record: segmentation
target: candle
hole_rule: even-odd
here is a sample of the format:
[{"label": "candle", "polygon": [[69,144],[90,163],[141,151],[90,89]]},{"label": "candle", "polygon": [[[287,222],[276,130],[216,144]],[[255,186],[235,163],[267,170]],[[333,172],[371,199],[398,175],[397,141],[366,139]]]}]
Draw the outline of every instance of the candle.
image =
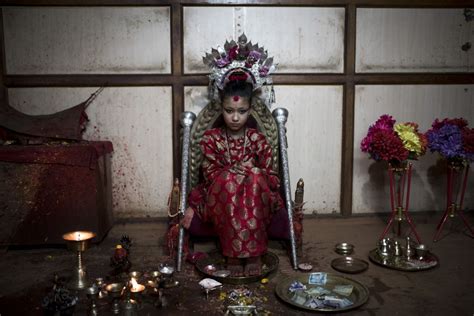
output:
[{"label": "candle", "polygon": [[145,286],[141,284],[138,284],[138,283],[135,278],[132,277],[131,279],[131,283],[132,287],[131,286],[130,292],[134,293],[138,293],[143,291],[145,288]]},{"label": "candle", "polygon": [[75,232],[70,232],[63,235],[63,239],[67,241],[82,241],[91,239],[95,237],[96,235],[95,233],[88,231],[73,231]]}]

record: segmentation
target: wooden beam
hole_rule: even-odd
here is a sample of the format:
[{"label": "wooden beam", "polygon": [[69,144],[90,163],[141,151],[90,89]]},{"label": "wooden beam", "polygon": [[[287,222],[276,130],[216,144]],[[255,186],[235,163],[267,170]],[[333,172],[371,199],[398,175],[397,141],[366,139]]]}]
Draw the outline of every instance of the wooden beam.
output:
[{"label": "wooden beam", "polygon": [[4,9],[0,8],[0,106],[4,106],[4,105],[8,104],[8,93],[6,85],[5,86],[6,66],[5,47],[3,21],[3,10]]},{"label": "wooden beam", "polygon": [[183,19],[182,5],[177,4],[173,4],[171,8],[171,44],[172,50],[171,54],[172,62],[172,73],[173,79],[172,104],[172,114],[173,120],[172,124],[173,150],[173,178],[180,178],[181,170],[180,157],[181,159],[180,132],[181,128],[180,121],[180,116],[184,109],[184,89],[182,77],[183,69]]},{"label": "wooden beam", "polygon": [[63,74],[59,74],[55,75],[8,75],[5,80],[5,84],[9,87],[46,87],[50,86],[59,87],[68,87],[72,86],[76,87],[89,86],[169,86],[178,79],[172,75],[162,74],[164,75],[156,74],[135,74],[131,75],[127,74],[122,75],[118,74],[106,74],[102,75],[92,74],[75,75]]},{"label": "wooden beam", "polygon": [[352,214],[352,198],[353,176],[353,150],[354,128],[354,115],[355,85],[354,80],[356,56],[356,8],[354,4],[346,6],[345,23],[345,32],[344,67],[347,77],[344,85],[343,100],[342,122],[341,175],[341,190],[340,201],[341,215],[348,216]]},{"label": "wooden beam", "polygon": [[[184,86],[208,86],[208,77],[204,74],[187,75],[163,74],[120,74],[98,75],[93,74],[89,75],[65,75],[6,75],[4,79],[5,86],[10,87],[73,87],[96,86],[171,86],[178,83]],[[342,85],[348,82],[352,82],[356,85],[369,84],[389,85],[394,84],[474,84],[474,73],[411,73],[363,74],[359,73],[357,74],[277,74],[273,76],[275,85]]]},{"label": "wooden beam", "polygon": [[394,84],[466,84],[474,84],[474,73],[388,73],[384,74],[378,73],[376,74],[366,73],[364,74],[357,74],[354,78],[355,83],[360,85],[365,84],[383,84],[387,85]]},{"label": "wooden beam", "polygon": [[357,7],[382,7],[387,8],[391,7],[420,8],[459,8],[472,7],[472,0],[396,0],[185,0],[183,1],[175,0],[87,0],[2,0],[2,6],[151,6],[190,5],[206,5],[229,6],[235,6],[239,5],[246,6],[342,6],[353,5]]}]

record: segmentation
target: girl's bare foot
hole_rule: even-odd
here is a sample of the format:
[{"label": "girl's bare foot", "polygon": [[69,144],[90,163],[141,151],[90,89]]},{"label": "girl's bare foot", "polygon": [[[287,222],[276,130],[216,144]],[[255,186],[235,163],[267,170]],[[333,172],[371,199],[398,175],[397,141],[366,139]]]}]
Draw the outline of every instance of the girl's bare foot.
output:
[{"label": "girl's bare foot", "polygon": [[235,258],[227,257],[226,263],[227,269],[231,272],[231,276],[243,276],[244,274],[244,267],[240,258]]},{"label": "girl's bare foot", "polygon": [[253,276],[260,275],[262,270],[262,263],[261,256],[256,256],[258,257],[251,257],[247,258],[246,265],[245,264],[244,274],[247,276]]}]

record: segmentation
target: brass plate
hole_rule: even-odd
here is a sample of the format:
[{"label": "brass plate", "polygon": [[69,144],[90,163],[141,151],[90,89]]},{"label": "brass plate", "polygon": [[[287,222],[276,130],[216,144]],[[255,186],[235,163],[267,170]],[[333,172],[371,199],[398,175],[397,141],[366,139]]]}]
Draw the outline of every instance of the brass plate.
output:
[{"label": "brass plate", "polygon": [[413,272],[425,270],[433,268],[438,265],[438,259],[435,255],[430,252],[427,253],[421,261],[416,259],[407,260],[405,256],[401,256],[395,257],[396,256],[388,257],[379,255],[378,249],[374,249],[369,252],[369,257],[371,261],[379,265],[389,268],[397,270],[406,271],[411,271]]},{"label": "brass plate", "polygon": [[242,277],[232,276],[222,277],[216,276],[209,272],[209,269],[206,269],[207,266],[212,265],[216,268],[217,271],[222,270],[226,270],[225,263],[225,258],[218,252],[210,252],[207,257],[199,259],[196,264],[197,269],[206,276],[216,280],[222,283],[235,284],[245,284],[249,283],[256,282],[265,277],[272,272],[278,267],[279,261],[278,257],[274,253],[268,252],[262,256],[262,269],[261,274],[253,276],[240,276]]},{"label": "brass plate", "polygon": [[362,272],[366,270],[367,270],[368,266],[369,265],[367,261],[356,258],[350,257],[340,257],[342,258],[337,258],[333,260],[332,259],[331,265],[335,270],[346,273],[354,274]]},{"label": "brass plate", "polygon": [[[369,291],[364,285],[354,280],[344,276],[330,273],[327,273],[327,281],[325,285],[318,285],[308,284],[309,277],[311,273],[304,274],[299,274],[294,277],[284,279],[278,283],[275,290],[278,297],[289,304],[302,309],[317,312],[340,312],[357,308],[366,303],[369,297]],[[353,302],[353,305],[343,308],[330,308],[326,307],[322,308],[311,308],[297,303],[290,299],[289,286],[295,281],[298,281],[306,285],[307,289],[320,286],[330,291],[337,285],[352,285],[353,287],[352,293],[347,298]]]}]

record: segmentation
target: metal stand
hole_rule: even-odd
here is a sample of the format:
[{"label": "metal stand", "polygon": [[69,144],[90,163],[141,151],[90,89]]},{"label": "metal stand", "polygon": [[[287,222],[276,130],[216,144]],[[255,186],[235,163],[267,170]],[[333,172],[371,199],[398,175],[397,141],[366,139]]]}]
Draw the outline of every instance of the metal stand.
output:
[{"label": "metal stand", "polygon": [[69,283],[69,287],[73,289],[80,290],[88,287],[89,282],[88,282],[85,265],[83,264],[82,257],[83,252],[89,248],[90,242],[96,235],[95,233],[87,231],[76,231],[64,234],[62,237],[67,243],[68,248],[76,252],[77,256],[77,267],[75,270],[71,280]]},{"label": "metal stand", "polygon": [[416,230],[412,220],[408,213],[411,183],[412,167],[412,163],[407,163],[406,165],[394,166],[389,163],[388,172],[390,184],[390,199],[392,212],[388,223],[380,238],[383,239],[387,234],[394,221],[398,223],[397,236],[401,236],[401,223],[406,220],[410,227],[418,242],[421,243],[421,240]]},{"label": "metal stand", "polygon": [[[189,153],[190,139],[190,135],[192,126],[197,116],[194,113],[186,111],[181,114],[181,123],[183,127],[183,136],[182,155],[181,178],[181,184],[180,209],[179,208],[180,219],[183,216],[187,206],[188,180]],[[183,251],[184,233],[184,229],[181,224],[179,230],[178,245],[177,258],[176,269],[179,273],[181,271]]]},{"label": "metal stand", "polygon": [[[448,217],[454,218],[457,213],[461,218],[465,225],[469,230],[471,234],[471,237],[474,237],[474,231],[469,223],[463,213],[463,202],[466,188],[467,184],[467,180],[469,171],[469,164],[466,166],[462,165],[457,165],[451,162],[448,162],[447,183],[447,204],[446,209],[443,216],[441,220],[437,226],[437,230],[433,240],[435,242],[439,241],[438,240],[444,225]],[[462,175],[464,170],[464,174],[460,190],[460,195],[459,202],[457,202],[458,198],[458,194],[453,194],[457,183]]]},{"label": "metal stand", "polygon": [[294,229],[293,218],[293,203],[291,197],[290,179],[289,170],[288,156],[287,151],[287,142],[285,124],[287,120],[288,116],[288,111],[283,108],[276,108],[272,113],[278,126],[280,155],[282,163],[283,183],[285,194],[286,205],[288,216],[289,227],[290,233],[291,251],[293,268],[297,271],[298,267],[296,249],[296,241]]}]

